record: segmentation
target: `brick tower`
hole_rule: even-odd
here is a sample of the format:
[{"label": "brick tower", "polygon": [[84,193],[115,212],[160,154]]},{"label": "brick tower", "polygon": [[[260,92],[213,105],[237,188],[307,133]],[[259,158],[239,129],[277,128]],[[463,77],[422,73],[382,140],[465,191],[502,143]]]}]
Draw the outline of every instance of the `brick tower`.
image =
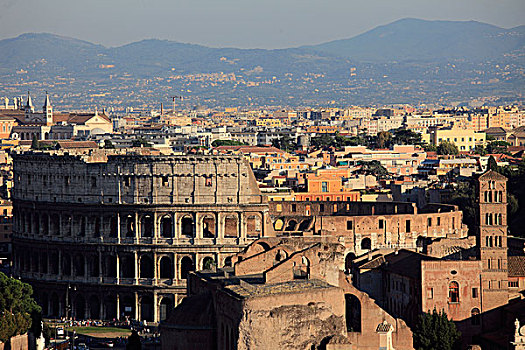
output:
[{"label": "brick tower", "polygon": [[494,171],[490,170],[478,178],[478,226],[477,245],[479,248],[479,255],[482,262],[482,272],[481,276],[482,288],[482,312],[485,312],[496,307],[508,304],[507,242],[507,178]]}]

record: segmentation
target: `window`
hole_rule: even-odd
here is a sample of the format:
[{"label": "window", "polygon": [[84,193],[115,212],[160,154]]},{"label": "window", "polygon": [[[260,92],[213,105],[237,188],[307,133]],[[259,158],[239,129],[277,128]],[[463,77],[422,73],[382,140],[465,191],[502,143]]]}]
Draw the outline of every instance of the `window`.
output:
[{"label": "window", "polygon": [[406,231],[407,233],[411,232],[411,224],[410,220],[406,220]]},{"label": "window", "polygon": [[91,185],[94,189],[97,185],[97,180],[95,176],[92,176],[91,179]]},{"label": "window", "polygon": [[449,303],[459,303],[459,286],[457,282],[453,281],[449,283]]},{"label": "window", "polygon": [[323,212],[324,212],[325,208],[324,209],[324,204],[320,204],[320,211]]},{"label": "window", "polygon": [[168,176],[162,176],[162,186],[168,186],[169,184],[169,180]]},{"label": "window", "polygon": [[519,287],[519,283],[516,279],[516,281],[508,281],[508,283],[509,287],[513,288],[517,288]]},{"label": "window", "polygon": [[328,183],[326,182],[322,182],[322,192],[328,192]]},{"label": "window", "polygon": [[427,226],[430,227],[432,226],[432,218],[428,217],[430,218],[427,218]]},{"label": "window", "polygon": [[478,298],[478,288],[472,288],[472,298]]},{"label": "window", "polygon": [[213,183],[212,182],[212,177],[210,176],[208,177],[206,177],[205,180],[205,186],[208,187],[212,187]]},{"label": "window", "polygon": [[378,223],[378,227],[379,229],[383,229],[384,227],[384,220],[382,219],[380,219]]},{"label": "window", "polygon": [[433,288],[428,288],[427,291],[427,298],[429,299],[433,299]]},{"label": "window", "polygon": [[296,212],[297,208],[296,209],[296,204],[292,204],[291,206],[291,210],[292,212]]},{"label": "window", "polygon": [[349,220],[346,222],[346,226],[347,230],[352,230],[353,228],[353,221]]},{"label": "window", "polygon": [[440,217],[437,217],[437,226],[440,226],[441,222]]}]

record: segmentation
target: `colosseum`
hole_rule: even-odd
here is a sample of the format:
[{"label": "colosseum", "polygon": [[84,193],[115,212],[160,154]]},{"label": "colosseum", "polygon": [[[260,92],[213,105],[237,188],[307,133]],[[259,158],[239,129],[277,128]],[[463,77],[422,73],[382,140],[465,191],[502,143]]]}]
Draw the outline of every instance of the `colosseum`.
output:
[{"label": "colosseum", "polygon": [[16,218],[13,231],[14,259],[14,274],[32,284],[45,316],[102,319],[129,318],[156,321],[162,320],[184,295],[188,271],[196,269],[207,269],[230,264],[229,257],[257,238],[267,235],[265,223],[269,220],[269,208],[265,198],[261,195],[248,163],[240,157],[228,156],[160,156],[124,154],[110,154],[100,151],[74,155],[58,151],[48,152],[28,152],[13,155],[14,178],[13,203]]},{"label": "colosseum", "polygon": [[434,243],[453,240],[447,247],[469,244],[466,227],[462,222],[462,213],[453,205],[433,205],[418,209],[413,203],[382,202],[269,202],[261,193],[249,164],[242,156],[192,155],[160,155],[142,154],[133,151],[93,150],[73,152],[55,151],[33,151],[13,154],[14,182],[13,197],[14,227],[13,231],[14,273],[34,286],[36,296],[46,316],[103,319],[131,318],[158,322],[165,319],[170,310],[179,303],[186,293],[186,277],[191,270],[208,270],[232,265],[232,256],[242,251],[255,240],[266,237],[306,237],[310,240],[330,241],[335,240],[345,248],[345,262],[341,269],[347,270],[353,259],[377,249],[399,249],[430,250]]}]

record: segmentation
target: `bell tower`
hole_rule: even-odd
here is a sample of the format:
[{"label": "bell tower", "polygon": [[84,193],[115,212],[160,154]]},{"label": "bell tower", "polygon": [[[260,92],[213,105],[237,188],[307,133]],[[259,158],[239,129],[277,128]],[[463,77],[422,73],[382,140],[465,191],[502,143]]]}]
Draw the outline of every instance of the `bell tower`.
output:
[{"label": "bell tower", "polygon": [[43,110],[44,120],[47,126],[49,126],[53,124],[52,106],[51,105],[49,99],[49,97],[47,92],[46,90],[46,95],[45,102],[43,106]]},{"label": "bell tower", "polygon": [[482,262],[482,312],[504,305],[508,303],[508,282],[507,259],[507,178],[494,171],[490,170],[478,178],[478,189],[477,193],[478,211],[478,221],[477,244],[479,251],[479,256]]}]

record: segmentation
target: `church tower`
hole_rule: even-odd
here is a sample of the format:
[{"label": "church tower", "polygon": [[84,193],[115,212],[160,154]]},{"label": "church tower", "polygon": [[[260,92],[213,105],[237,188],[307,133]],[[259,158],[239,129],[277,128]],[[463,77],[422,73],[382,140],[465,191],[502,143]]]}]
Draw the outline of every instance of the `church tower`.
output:
[{"label": "church tower", "polygon": [[32,101],[29,90],[27,94],[27,99],[26,104],[24,108],[25,114],[25,120],[26,122],[30,122],[32,115],[34,112],[34,108],[32,102]]},{"label": "church tower", "polygon": [[482,262],[482,312],[485,312],[496,307],[504,305],[508,303],[508,282],[507,259],[507,178],[494,171],[489,170],[478,178],[478,189],[477,193],[478,209],[478,228],[477,245],[479,248],[479,255]]},{"label": "church tower", "polygon": [[46,90],[46,95],[45,102],[43,108],[44,119],[47,126],[49,126],[53,124],[53,116],[52,107],[50,103],[49,98],[47,91]]}]

